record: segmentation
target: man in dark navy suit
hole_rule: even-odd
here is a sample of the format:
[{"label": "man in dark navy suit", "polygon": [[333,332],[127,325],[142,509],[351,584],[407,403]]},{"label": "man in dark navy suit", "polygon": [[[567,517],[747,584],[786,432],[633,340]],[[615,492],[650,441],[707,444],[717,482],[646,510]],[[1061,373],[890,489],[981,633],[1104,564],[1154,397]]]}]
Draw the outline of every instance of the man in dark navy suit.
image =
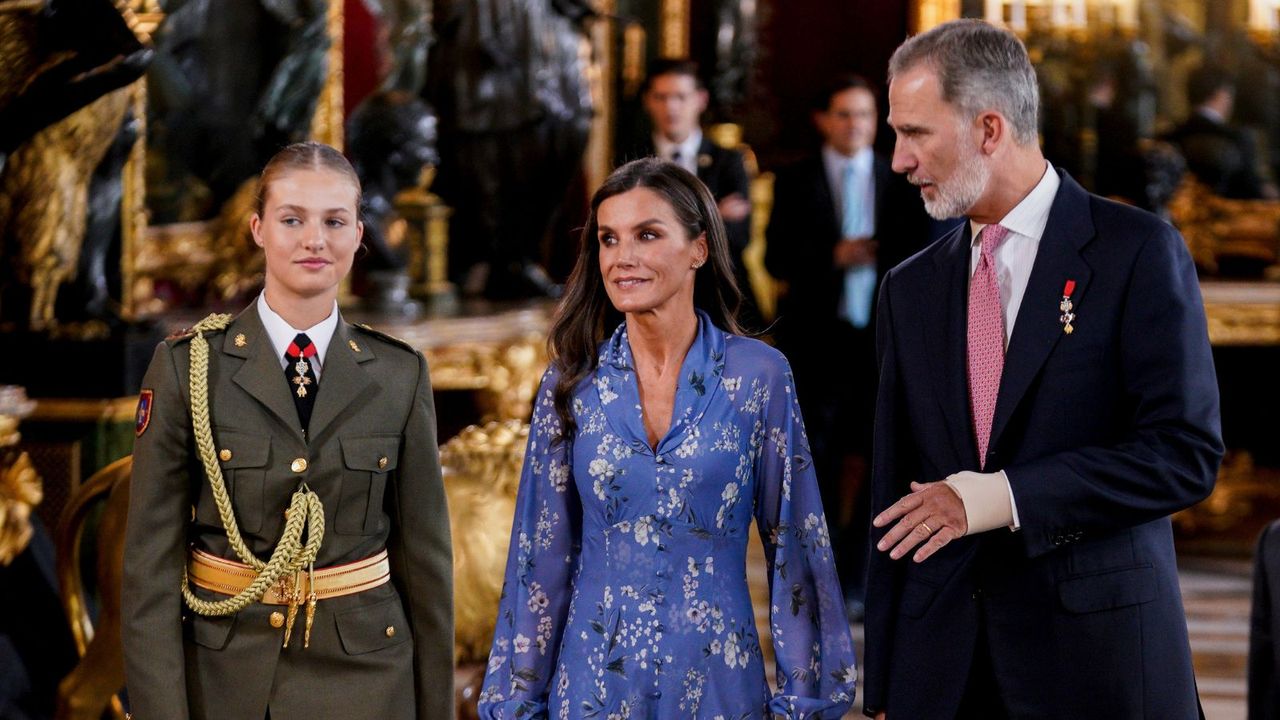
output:
[{"label": "man in dark navy suit", "polygon": [[979,21],[963,20],[942,25],[900,46],[890,63],[890,124],[897,133],[893,167],[920,188],[928,212],[935,217],[966,216],[969,222],[891,271],[882,286],[876,332],[881,374],[873,470],[874,552],[868,587],[864,706],[871,715],[888,718],[1191,719],[1199,712],[1169,516],[1210,493],[1222,453],[1217,390],[1200,291],[1189,254],[1177,232],[1151,214],[1090,195],[1046,162],[1037,144],[1037,84],[1024,47],[1013,34]]},{"label": "man in dark navy suit", "polygon": [[867,478],[877,382],[874,345],[874,299],[880,281],[889,269],[925,245],[929,228],[919,193],[900,176],[894,176],[888,159],[873,150],[879,118],[875,93],[865,79],[852,74],[834,77],[812,103],[812,118],[824,141],[811,155],[777,171],[765,263],[771,275],[787,284],[780,298],[775,338],[793,368],[807,433],[815,461],[840,576],[851,615],[862,616],[869,498]]}]

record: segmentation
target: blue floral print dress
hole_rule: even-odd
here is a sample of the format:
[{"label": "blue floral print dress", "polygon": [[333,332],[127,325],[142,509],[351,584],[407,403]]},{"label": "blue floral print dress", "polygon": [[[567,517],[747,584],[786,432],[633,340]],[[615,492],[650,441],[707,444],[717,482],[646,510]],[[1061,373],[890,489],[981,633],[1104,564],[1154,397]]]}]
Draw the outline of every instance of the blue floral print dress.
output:
[{"label": "blue floral print dress", "polygon": [[[566,442],[551,397],[557,376],[549,370],[538,391],[518,498],[502,599],[480,704],[481,718],[658,719],[839,718],[852,703],[856,677],[854,651],[832,558],[829,537],[789,367],[782,355],[763,343],[723,332],[699,311],[698,334],[681,367],[670,431],[652,449],[647,442],[625,321],[602,346],[596,371],[574,391],[572,406],[577,432]],[[771,631],[777,663],[778,692],[770,697],[745,574],[749,524],[756,518],[770,567]]]}]

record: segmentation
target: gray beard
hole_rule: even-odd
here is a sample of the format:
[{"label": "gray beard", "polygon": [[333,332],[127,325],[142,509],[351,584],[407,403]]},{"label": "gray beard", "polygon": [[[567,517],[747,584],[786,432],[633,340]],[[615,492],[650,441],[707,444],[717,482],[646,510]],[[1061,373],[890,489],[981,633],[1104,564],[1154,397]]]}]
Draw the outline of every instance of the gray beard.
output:
[{"label": "gray beard", "polygon": [[944,182],[935,183],[935,197],[932,201],[922,196],[926,211],[933,219],[940,220],[964,216],[984,193],[992,175],[977,151],[971,151],[961,159],[953,176]]}]

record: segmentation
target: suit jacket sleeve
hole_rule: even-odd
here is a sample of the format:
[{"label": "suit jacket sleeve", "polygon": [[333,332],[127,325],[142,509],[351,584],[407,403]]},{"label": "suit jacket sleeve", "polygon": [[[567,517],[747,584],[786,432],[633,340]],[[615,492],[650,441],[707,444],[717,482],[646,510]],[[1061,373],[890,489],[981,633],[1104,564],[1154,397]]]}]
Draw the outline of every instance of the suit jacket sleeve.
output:
[{"label": "suit jacket sleeve", "polygon": [[395,526],[388,543],[393,576],[405,598],[414,637],[414,646],[417,717],[421,720],[454,717],[453,652],[454,645],[451,536],[438,450],[435,410],[425,359],[419,353],[417,383],[413,405],[404,431],[398,472],[394,478]]},{"label": "suit jacket sleeve", "polygon": [[[903,404],[896,357],[898,351],[894,331],[890,289],[893,277],[891,272],[882,285],[877,308],[877,353],[880,378],[877,399],[871,486],[872,518],[908,492],[910,483],[919,473],[914,470],[917,454]],[[875,544],[890,528],[870,528],[865,628],[864,681],[865,685],[864,712],[870,716],[884,710],[888,692],[894,620],[902,586],[903,563],[892,561],[887,554],[874,550]]]},{"label": "suit jacket sleeve", "polygon": [[833,245],[839,239],[820,230],[815,212],[814,188],[804,180],[799,167],[780,170],[775,182],[773,207],[766,233],[765,266],[775,278],[792,283],[802,278],[815,279],[815,273],[824,280],[833,267]]},{"label": "suit jacket sleeve", "polygon": [[1218,393],[1201,295],[1189,253],[1177,232],[1162,222],[1140,249],[1131,270],[1122,308],[1094,308],[1091,312],[1115,312],[1121,315],[1118,333],[1121,372],[1134,409],[1127,436],[1113,445],[1076,448],[1005,468],[1016,501],[1026,550],[1032,558],[1055,549],[1061,536],[1128,527],[1158,519],[1200,501],[1211,492],[1222,453]]},{"label": "suit jacket sleeve", "polygon": [[149,421],[135,442],[126,535],[122,604],[123,646],[128,692],[133,715],[140,720],[181,719],[188,718],[182,623],[183,602],[179,591],[186,560],[186,528],[192,502],[189,477],[190,419],[172,348],[162,342],[156,349],[141,387],[153,391]]},{"label": "suit jacket sleeve", "polygon": [[1248,700],[1248,717],[1257,720],[1273,717],[1280,711],[1280,684],[1277,672],[1275,639],[1272,614],[1276,610],[1270,590],[1272,575],[1270,565],[1276,562],[1277,546],[1280,542],[1280,522],[1275,522],[1266,528],[1259,539],[1255,555],[1247,676]]},{"label": "suit jacket sleeve", "polygon": [[[750,183],[746,170],[743,156],[735,150],[725,150],[724,162],[717,194],[717,201],[735,193],[740,194],[745,200],[751,200]],[[751,216],[749,212],[744,219],[733,222],[725,222],[727,239],[732,253],[736,256],[741,255],[750,241],[750,228]]]}]

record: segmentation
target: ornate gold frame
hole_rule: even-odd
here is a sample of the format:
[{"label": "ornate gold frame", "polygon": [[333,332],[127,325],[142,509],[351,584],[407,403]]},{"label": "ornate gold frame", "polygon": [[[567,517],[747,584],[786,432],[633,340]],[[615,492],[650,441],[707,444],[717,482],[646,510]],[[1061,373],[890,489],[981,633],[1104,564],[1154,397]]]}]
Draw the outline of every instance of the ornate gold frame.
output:
[{"label": "ornate gold frame", "polygon": [[[122,208],[121,291],[121,316],[127,320],[139,319],[140,308],[136,307],[134,286],[139,274],[137,255],[145,248],[149,225],[146,204],[145,170],[146,164],[146,113],[147,93],[146,82],[144,77],[133,85],[135,118],[140,125],[140,133],[123,171]],[[331,44],[327,54],[328,71],[312,122],[311,137],[341,150],[344,145],[343,66],[344,6],[342,0],[331,0],[328,5],[326,25]],[[131,27],[143,42],[151,42],[150,36],[165,17],[156,0],[130,0],[122,10]]]}]

